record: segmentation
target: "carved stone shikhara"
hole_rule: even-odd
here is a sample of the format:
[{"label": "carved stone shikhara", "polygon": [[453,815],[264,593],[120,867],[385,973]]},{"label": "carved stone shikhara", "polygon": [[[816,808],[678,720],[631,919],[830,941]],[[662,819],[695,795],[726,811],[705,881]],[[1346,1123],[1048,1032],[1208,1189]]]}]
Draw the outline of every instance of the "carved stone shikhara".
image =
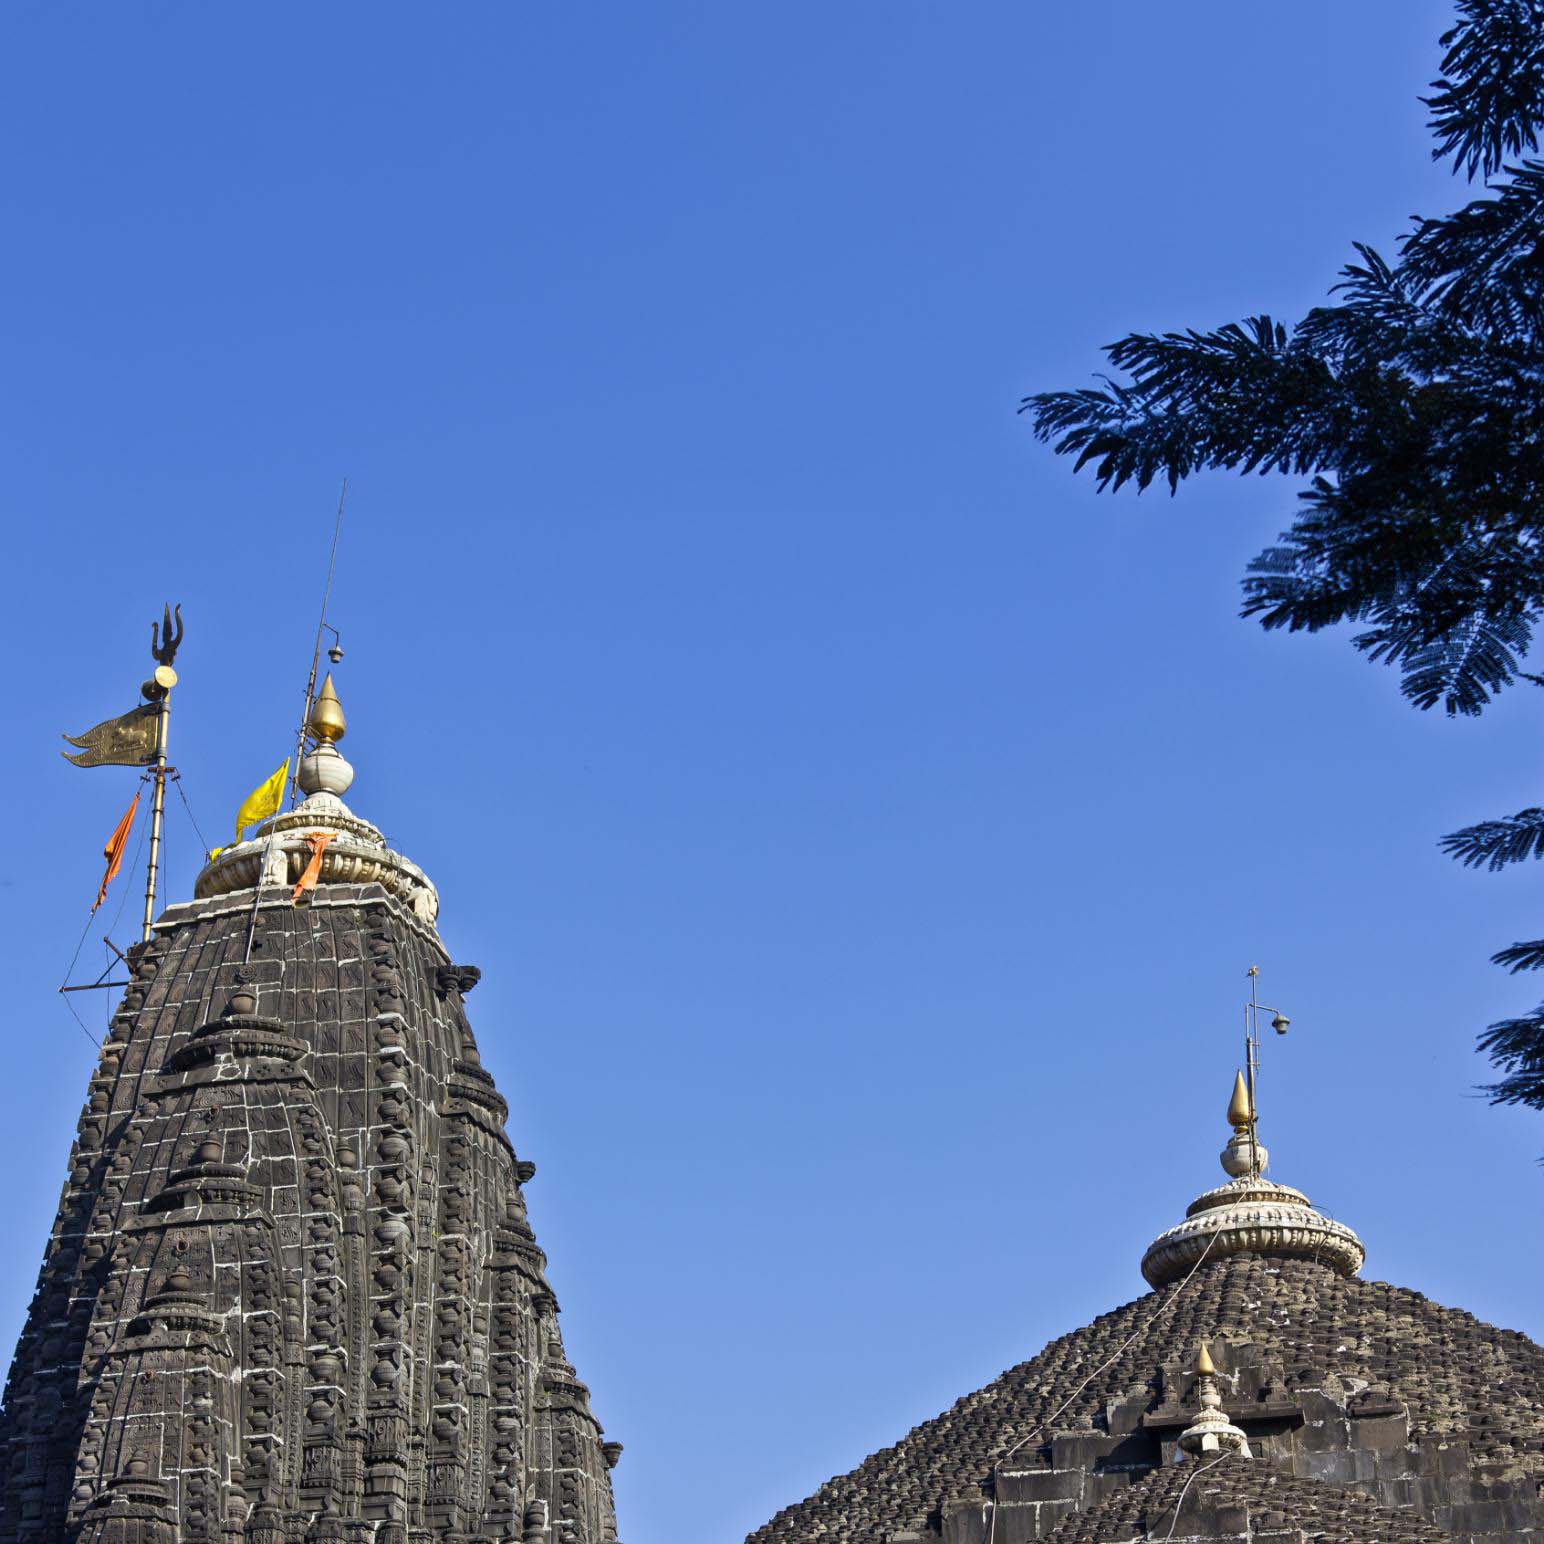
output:
[{"label": "carved stone shikhara", "polygon": [[[516,1156],[503,1126],[508,1109],[480,1061],[462,1003],[479,972],[451,961],[433,925],[438,899],[426,878],[340,803],[336,749],[326,775],[298,809],[213,861],[193,902],[168,909],[149,942],[129,951],[132,976],[90,1083],[57,1219],[0,1411],[0,1544],[79,1539],[85,1544],[289,1544],[299,1541],[529,1540],[549,1544],[603,1544],[616,1538],[610,1473],[613,1452],[563,1351],[555,1301],[527,1215],[523,1186],[534,1168]],[[314,829],[339,831],[309,905],[292,905],[293,858]],[[282,887],[263,891],[254,914],[253,883],[272,854],[284,855]]]}]

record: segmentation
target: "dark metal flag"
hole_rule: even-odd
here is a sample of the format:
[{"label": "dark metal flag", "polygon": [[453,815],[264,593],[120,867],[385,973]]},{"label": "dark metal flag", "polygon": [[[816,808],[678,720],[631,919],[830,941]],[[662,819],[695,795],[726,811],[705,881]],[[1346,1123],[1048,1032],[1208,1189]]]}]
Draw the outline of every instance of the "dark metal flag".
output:
[{"label": "dark metal flag", "polygon": [[125,714],[98,724],[79,737],[62,736],[71,744],[80,748],[81,755],[60,752],[69,762],[82,767],[113,765],[147,765],[156,761],[158,705],[147,702]]}]

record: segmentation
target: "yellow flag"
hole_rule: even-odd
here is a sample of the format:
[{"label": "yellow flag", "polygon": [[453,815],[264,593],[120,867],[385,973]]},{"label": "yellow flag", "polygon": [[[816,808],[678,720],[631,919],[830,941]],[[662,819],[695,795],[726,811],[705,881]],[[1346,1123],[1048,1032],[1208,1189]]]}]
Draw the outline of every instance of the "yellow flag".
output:
[{"label": "yellow flag", "polygon": [[289,768],[289,761],[287,757],[273,774],[249,794],[240,806],[236,818],[236,840],[240,841],[246,828],[277,813],[281,807]]}]

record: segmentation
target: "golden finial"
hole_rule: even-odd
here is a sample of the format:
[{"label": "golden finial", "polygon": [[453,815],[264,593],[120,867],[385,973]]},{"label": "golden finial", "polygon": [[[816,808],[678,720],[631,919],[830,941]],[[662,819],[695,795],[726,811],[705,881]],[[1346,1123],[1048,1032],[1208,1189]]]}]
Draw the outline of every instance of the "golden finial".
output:
[{"label": "golden finial", "polygon": [[1249,1128],[1253,1114],[1248,1089],[1242,1072],[1237,1072],[1232,1095],[1228,1106],[1227,1119],[1235,1131],[1244,1131]]},{"label": "golden finial", "polygon": [[1203,1342],[1200,1347],[1196,1370],[1198,1376],[1215,1376],[1216,1369],[1209,1352],[1207,1345]]},{"label": "golden finial", "polygon": [[346,733],[346,720],[329,671],[313,704],[307,727],[318,742],[330,743],[341,739]]}]

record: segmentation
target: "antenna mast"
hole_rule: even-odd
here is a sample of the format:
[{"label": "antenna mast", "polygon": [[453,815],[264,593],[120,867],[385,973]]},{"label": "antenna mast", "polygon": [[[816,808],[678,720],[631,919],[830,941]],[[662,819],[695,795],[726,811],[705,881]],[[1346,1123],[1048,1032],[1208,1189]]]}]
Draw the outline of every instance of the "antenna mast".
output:
[{"label": "antenna mast", "polygon": [[1257,984],[1259,968],[1252,964],[1247,971],[1251,993],[1250,1001],[1245,1008],[1245,1070],[1249,1107],[1249,1132],[1251,1148],[1251,1171],[1256,1176],[1260,1173],[1256,1091],[1259,1060]]},{"label": "antenna mast", "polygon": [[1257,994],[1258,966],[1251,965],[1247,972],[1250,983],[1250,999],[1244,1007],[1245,1029],[1245,1075],[1247,1091],[1251,1173],[1257,1178],[1263,1169],[1260,1157],[1256,1092],[1259,1064],[1259,1015],[1264,1011],[1272,1014],[1271,1026],[1278,1034],[1285,1035],[1291,1020],[1279,1010],[1258,1003]]},{"label": "antenna mast", "polygon": [[[290,779],[290,803],[293,808],[298,796],[298,778],[299,762],[304,750],[307,728],[315,696],[317,676],[324,632],[329,630],[326,619],[347,492],[346,476],[342,482],[335,520],[320,616],[310,666],[303,710],[297,737],[297,747]],[[340,648],[335,657],[342,657]]]}]

